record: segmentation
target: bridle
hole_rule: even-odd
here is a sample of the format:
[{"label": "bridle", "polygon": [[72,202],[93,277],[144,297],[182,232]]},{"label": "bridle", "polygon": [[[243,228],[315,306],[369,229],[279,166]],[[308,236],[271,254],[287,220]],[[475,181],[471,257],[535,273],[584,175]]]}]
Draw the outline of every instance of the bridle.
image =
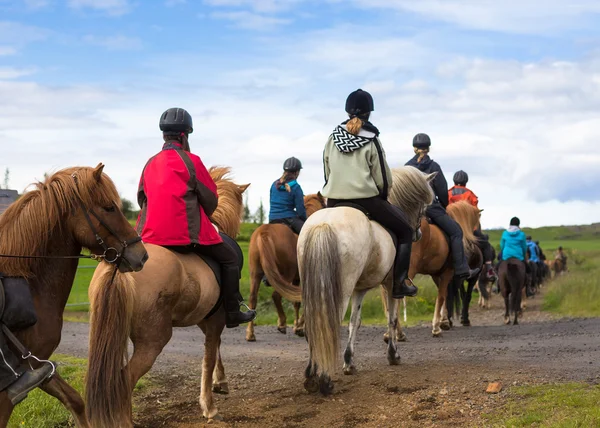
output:
[{"label": "bridle", "polygon": [[[36,256],[14,255],[8,255],[0,254],[0,258],[42,259],[80,259],[85,258],[99,261],[103,260],[108,263],[113,264],[118,267],[122,261],[129,263],[124,257],[124,253],[128,247],[142,241],[141,237],[137,236],[128,240],[121,239],[119,235],[107,224],[100,217],[93,208],[87,210],[81,198],[78,196],[79,207],[80,207],[91,231],[94,235],[97,243],[103,249],[103,253],[99,255],[95,254],[86,255],[82,254],[74,256]],[[100,224],[108,231],[110,236],[112,236],[118,240],[122,247],[121,251],[107,245],[98,232],[92,221],[90,214],[96,218]],[[77,184],[77,174],[75,171],[71,176]]]},{"label": "bridle", "polygon": [[422,205],[418,213],[416,222],[414,235],[413,242],[415,242],[419,241],[422,235],[420,231],[421,227],[421,222],[424,215],[426,209],[425,205]]}]

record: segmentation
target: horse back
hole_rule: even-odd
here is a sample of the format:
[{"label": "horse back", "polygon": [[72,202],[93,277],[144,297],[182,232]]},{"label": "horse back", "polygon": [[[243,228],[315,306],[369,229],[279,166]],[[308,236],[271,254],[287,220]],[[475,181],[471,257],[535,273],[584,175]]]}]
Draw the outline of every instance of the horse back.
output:
[{"label": "horse back", "polygon": [[[275,257],[275,262],[282,272],[293,268],[294,272],[297,273],[297,249],[296,249],[298,237],[287,225],[281,224],[263,224],[257,228],[251,236],[248,255],[249,263],[249,268],[251,272],[263,271],[263,262],[265,257]],[[270,251],[260,251],[266,245],[271,245]]]}]

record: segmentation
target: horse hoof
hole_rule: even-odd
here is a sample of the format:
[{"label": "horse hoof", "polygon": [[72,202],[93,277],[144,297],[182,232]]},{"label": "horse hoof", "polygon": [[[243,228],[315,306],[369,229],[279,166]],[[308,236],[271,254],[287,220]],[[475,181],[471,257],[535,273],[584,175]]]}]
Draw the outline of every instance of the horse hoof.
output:
[{"label": "horse hoof", "polygon": [[330,395],[333,391],[334,387],[333,383],[329,377],[327,376],[321,376],[319,384],[320,384],[320,391],[322,395],[326,396]]},{"label": "horse hoof", "polygon": [[246,336],[246,340],[249,342],[256,342],[256,339],[255,334],[251,334]]},{"label": "horse hoof", "polygon": [[513,321],[513,325],[519,325],[519,324],[517,319],[516,319]]},{"label": "horse hoof", "polygon": [[383,337],[384,342],[387,344],[389,343],[389,336],[386,332]]},{"label": "horse hoof", "polygon": [[210,423],[214,421],[218,421],[217,422],[223,421],[223,417],[221,415],[217,414],[210,418],[207,418],[207,422]]},{"label": "horse hoof", "polygon": [[505,317],[504,322],[505,325],[509,325],[510,323],[510,319],[507,317]]},{"label": "horse hoof", "polygon": [[345,375],[353,375],[357,374],[357,370],[355,366],[353,365],[342,368]]},{"label": "horse hoof", "polygon": [[407,335],[403,333],[401,336],[397,337],[396,336],[396,341],[399,342],[406,342],[408,341],[407,336]]},{"label": "horse hoof", "polygon": [[218,384],[214,384],[212,388],[212,391],[219,394],[229,394],[228,383],[226,382],[225,382]]},{"label": "horse hoof", "polygon": [[296,329],[294,332],[295,335],[299,337],[303,337],[305,336],[304,329]]},{"label": "horse hoof", "polygon": [[432,331],[432,335],[434,338],[438,338],[441,337],[442,331],[441,333],[441,329],[440,331]]},{"label": "horse hoof", "polygon": [[446,331],[450,330],[451,326],[452,325],[448,322],[443,322],[440,324],[440,328],[445,331]]},{"label": "horse hoof", "polygon": [[470,327],[471,325],[470,321],[468,320],[465,320],[461,321],[462,326],[466,327]]},{"label": "horse hoof", "polygon": [[277,329],[280,333],[285,334],[287,333],[287,327],[277,327]]},{"label": "horse hoof", "polygon": [[312,376],[306,379],[305,378],[304,386],[305,390],[310,393],[315,393],[319,391],[319,384],[317,379],[316,376]]}]

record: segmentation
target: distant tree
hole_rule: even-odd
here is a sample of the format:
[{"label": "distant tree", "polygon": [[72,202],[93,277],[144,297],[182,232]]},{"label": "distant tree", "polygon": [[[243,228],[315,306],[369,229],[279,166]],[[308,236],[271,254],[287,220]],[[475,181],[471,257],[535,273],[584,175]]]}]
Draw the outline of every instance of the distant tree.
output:
[{"label": "distant tree", "polygon": [[248,201],[248,193],[246,193],[245,198],[243,212],[243,222],[248,223],[252,222],[252,217]]},{"label": "distant tree", "polygon": [[4,189],[9,189],[10,183],[10,171],[8,167],[5,170],[3,185]]},{"label": "distant tree", "polygon": [[135,210],[133,202],[125,198],[121,198],[123,215],[124,214],[128,219],[135,218],[137,215],[137,211]]},{"label": "distant tree", "polygon": [[264,224],[266,216],[265,209],[263,204],[262,197],[260,203],[260,204],[254,216],[254,222],[260,224]]}]

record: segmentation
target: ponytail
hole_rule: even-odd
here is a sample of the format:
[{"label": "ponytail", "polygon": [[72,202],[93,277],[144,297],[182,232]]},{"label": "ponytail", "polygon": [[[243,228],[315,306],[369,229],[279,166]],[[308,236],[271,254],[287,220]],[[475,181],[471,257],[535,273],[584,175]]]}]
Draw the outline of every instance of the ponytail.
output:
[{"label": "ponytail", "polygon": [[277,187],[285,186],[285,188],[287,192],[291,192],[291,188],[288,183],[288,182],[293,180],[297,178],[299,172],[295,171],[284,171],[284,172],[280,179],[279,179],[275,182]]},{"label": "ponytail", "polygon": [[349,120],[346,124],[346,128],[350,133],[354,135],[358,135],[358,134],[362,128],[363,124],[363,121],[357,116],[355,116]]},{"label": "ponytail", "polygon": [[429,148],[422,148],[420,149],[415,147],[414,150],[415,154],[416,154],[419,156],[417,160],[418,164],[419,163],[423,160],[424,157],[428,155],[429,151]]}]

